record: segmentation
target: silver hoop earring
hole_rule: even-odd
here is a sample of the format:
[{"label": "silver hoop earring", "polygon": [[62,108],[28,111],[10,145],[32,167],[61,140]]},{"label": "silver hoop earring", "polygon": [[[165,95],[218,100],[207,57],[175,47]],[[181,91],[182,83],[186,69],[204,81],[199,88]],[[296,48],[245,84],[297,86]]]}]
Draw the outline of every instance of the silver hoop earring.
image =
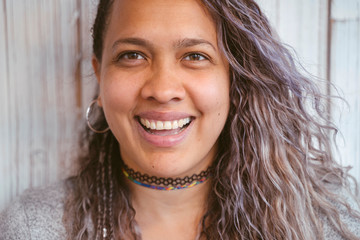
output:
[{"label": "silver hoop earring", "polygon": [[91,111],[92,111],[92,107],[97,101],[96,99],[92,101],[91,102],[88,107],[86,113],[86,118],[88,127],[94,132],[97,133],[104,133],[108,131],[109,129],[109,127],[105,128],[107,129],[101,130],[97,130],[94,128],[92,126],[89,120],[89,116]]}]

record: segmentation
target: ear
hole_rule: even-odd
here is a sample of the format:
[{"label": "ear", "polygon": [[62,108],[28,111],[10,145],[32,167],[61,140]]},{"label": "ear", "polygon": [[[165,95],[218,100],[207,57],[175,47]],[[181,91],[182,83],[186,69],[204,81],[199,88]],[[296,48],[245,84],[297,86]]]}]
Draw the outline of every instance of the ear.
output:
[{"label": "ear", "polygon": [[92,60],[92,65],[95,75],[97,79],[97,81],[100,85],[101,78],[100,80],[100,70],[101,64],[97,58],[93,55]]},{"label": "ear", "polygon": [[104,107],[102,105],[101,96],[98,96],[97,101],[97,103],[99,107]]},{"label": "ear", "polygon": [[[93,55],[92,60],[92,65],[98,84],[100,85],[101,80],[100,75],[100,68],[101,64],[97,58]],[[97,101],[98,106],[102,107],[101,97],[99,94]]]}]

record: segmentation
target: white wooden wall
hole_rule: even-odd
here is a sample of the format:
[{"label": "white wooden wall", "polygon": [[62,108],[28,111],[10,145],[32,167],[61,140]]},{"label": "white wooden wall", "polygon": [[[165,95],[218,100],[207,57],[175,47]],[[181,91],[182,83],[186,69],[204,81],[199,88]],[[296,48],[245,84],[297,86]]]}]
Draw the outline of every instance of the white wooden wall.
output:
[{"label": "white wooden wall", "polygon": [[349,105],[347,106],[337,106],[337,104],[332,105],[332,114],[334,119],[342,131],[343,135],[339,142],[339,148],[343,165],[350,165],[354,166],[353,173],[360,183],[360,0],[334,0],[332,6],[331,29],[331,43],[330,47],[331,59],[329,72],[331,81],[338,86],[340,95],[346,99]]},{"label": "white wooden wall", "polygon": [[[50,183],[66,177],[74,170],[74,158],[77,152],[78,133],[84,125],[84,111],[94,92],[95,81],[90,67],[91,49],[90,31],[97,0],[0,0],[0,210],[26,188]],[[343,96],[349,103],[349,107],[341,111],[336,110],[339,106],[331,105],[331,114],[343,131],[343,138],[340,142],[339,152],[344,164],[353,165],[352,173],[360,181],[360,22],[360,0],[257,0],[268,16],[281,39],[295,49],[302,64],[313,74],[323,79],[328,79],[339,87]],[[325,84],[320,83],[324,92],[329,91]]]},{"label": "white wooden wall", "polygon": [[74,158],[76,154],[78,143],[78,133],[83,125],[83,112],[93,93],[94,81],[90,65],[91,49],[90,30],[96,2],[91,0],[0,0],[0,7],[0,209],[2,208],[25,189],[29,187],[44,185],[64,178],[69,175],[74,168]]},{"label": "white wooden wall", "polygon": [[[337,152],[334,146],[337,159],[345,166],[352,166],[350,172],[360,183],[360,0],[256,0],[263,8],[283,42],[293,47],[297,54],[301,64],[313,75],[319,78],[318,84],[324,93],[339,95],[345,99],[348,104],[338,100],[332,100],[329,107],[329,111],[332,119],[342,131],[337,138]],[[322,79],[332,83],[336,88],[331,87]]]}]

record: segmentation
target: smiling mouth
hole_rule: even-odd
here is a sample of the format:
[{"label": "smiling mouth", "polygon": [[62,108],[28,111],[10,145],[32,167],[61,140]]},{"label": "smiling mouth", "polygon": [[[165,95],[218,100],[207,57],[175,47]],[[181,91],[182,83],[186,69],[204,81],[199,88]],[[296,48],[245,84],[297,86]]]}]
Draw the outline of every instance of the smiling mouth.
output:
[{"label": "smiling mouth", "polygon": [[159,135],[172,135],[180,133],[182,131],[189,126],[193,119],[190,117],[183,118],[178,120],[168,121],[149,120],[144,118],[139,117],[138,120],[142,127],[149,133]]}]

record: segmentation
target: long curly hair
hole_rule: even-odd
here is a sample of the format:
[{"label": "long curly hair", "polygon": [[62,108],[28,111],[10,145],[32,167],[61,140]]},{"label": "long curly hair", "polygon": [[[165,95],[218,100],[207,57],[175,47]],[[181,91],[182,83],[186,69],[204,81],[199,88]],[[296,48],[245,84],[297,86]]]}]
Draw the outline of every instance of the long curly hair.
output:
[{"label": "long curly hair", "polygon": [[[200,224],[201,228],[198,239],[264,239],[268,240],[279,239],[323,239],[323,219],[327,219],[345,239],[357,239],[341,221],[338,205],[345,207],[353,216],[359,218],[359,213],[351,209],[336,188],[351,192],[349,178],[346,169],[337,164],[331,153],[333,141],[338,129],[329,121],[326,109],[326,98],[307,77],[300,73],[289,50],[280,42],[274,34],[267,19],[253,0],[201,0],[204,6],[212,16],[217,28],[219,46],[230,64],[230,112],[225,126],[219,138],[219,151],[214,163],[214,170],[207,211]],[[82,142],[83,155],[79,159],[80,170],[78,175],[69,179],[70,193],[67,201],[65,219],[68,225],[69,239],[86,239],[93,235],[98,239],[141,239],[141,232],[135,220],[135,212],[131,203],[131,193],[127,187],[122,174],[111,174],[120,172],[123,163],[120,156],[118,144],[111,131],[104,134],[95,134],[86,129]],[[103,40],[114,0],[100,0],[93,30],[93,54],[101,62]],[[99,121],[99,126],[106,126],[106,120],[102,117]]]}]

